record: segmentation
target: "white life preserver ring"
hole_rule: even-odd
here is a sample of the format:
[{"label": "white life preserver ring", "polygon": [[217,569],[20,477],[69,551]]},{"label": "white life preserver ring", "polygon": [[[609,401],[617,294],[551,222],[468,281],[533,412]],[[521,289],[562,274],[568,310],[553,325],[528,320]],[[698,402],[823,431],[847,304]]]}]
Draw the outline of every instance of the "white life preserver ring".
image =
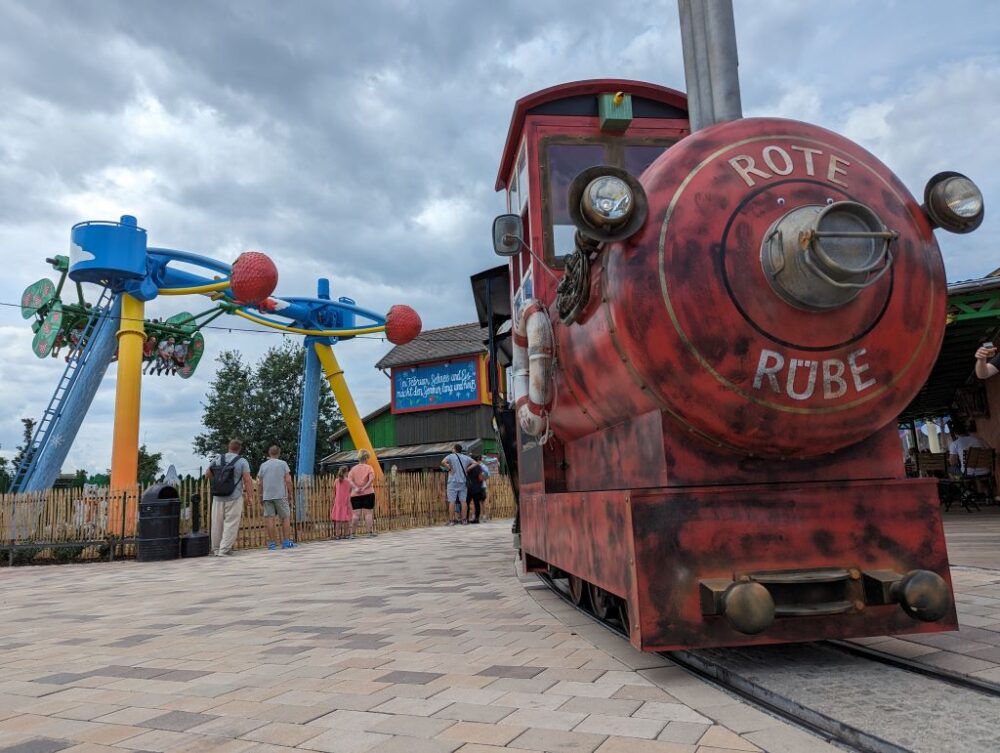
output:
[{"label": "white life preserver ring", "polygon": [[548,439],[549,429],[548,414],[553,401],[553,382],[554,338],[550,320],[544,305],[538,299],[528,299],[522,304],[515,319],[512,337],[513,345],[513,381],[516,411],[521,430],[533,437]]}]

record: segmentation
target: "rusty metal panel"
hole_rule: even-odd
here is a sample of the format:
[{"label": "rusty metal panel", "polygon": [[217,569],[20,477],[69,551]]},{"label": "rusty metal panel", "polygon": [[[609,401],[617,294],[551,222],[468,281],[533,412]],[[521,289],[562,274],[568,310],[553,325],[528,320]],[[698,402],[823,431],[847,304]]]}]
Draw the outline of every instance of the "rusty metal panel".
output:
[{"label": "rusty metal panel", "polygon": [[631,569],[630,543],[632,528],[630,524],[628,494],[622,491],[612,492],[596,492],[584,495],[569,493],[522,497],[522,551],[569,573],[576,575],[616,595],[624,596],[630,591]]},{"label": "rusty metal panel", "polygon": [[646,650],[790,642],[958,629],[954,605],[942,621],[923,623],[908,617],[898,605],[870,606],[846,614],[778,619],[761,635],[748,636],[734,630],[723,616],[704,615],[700,583],[714,579],[732,579],[746,573],[831,568],[862,571],[886,570],[903,573],[916,569],[932,570],[951,584],[935,481],[929,480],[884,481],[704,488],[635,493],[632,498],[637,585],[634,593],[641,647]]},{"label": "rusty metal panel", "polygon": [[668,486],[668,479],[663,450],[663,433],[662,414],[655,410],[609,428],[586,436],[566,444],[566,474],[568,490],[621,489],[625,487],[636,488]]},{"label": "rusty metal panel", "polygon": [[766,483],[797,483],[819,481],[841,481],[847,479],[905,478],[902,452],[897,430],[894,424],[884,427],[858,443],[831,454],[813,458],[795,459],[778,459],[734,453],[687,432],[669,416],[663,415],[664,457],[670,486],[705,486]]}]

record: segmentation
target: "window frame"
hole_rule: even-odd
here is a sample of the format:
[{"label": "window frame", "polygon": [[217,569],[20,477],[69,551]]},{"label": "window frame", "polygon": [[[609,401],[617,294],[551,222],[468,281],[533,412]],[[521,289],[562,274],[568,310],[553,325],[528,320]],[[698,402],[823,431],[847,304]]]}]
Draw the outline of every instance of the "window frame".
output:
[{"label": "window frame", "polygon": [[670,134],[629,136],[553,134],[540,137],[538,141],[538,161],[541,234],[543,249],[542,257],[547,265],[555,269],[563,269],[568,254],[556,255],[554,248],[554,237],[550,197],[551,191],[550,177],[551,173],[549,147],[553,145],[605,145],[605,164],[624,168],[624,151],[626,146],[664,146],[664,152],[679,141],[679,135]]}]

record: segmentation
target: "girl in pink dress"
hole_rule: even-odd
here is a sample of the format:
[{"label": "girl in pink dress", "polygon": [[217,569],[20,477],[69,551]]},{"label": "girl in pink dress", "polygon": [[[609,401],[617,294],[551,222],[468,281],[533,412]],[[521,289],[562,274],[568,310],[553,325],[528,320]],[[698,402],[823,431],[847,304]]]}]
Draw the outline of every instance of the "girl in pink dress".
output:
[{"label": "girl in pink dress", "polygon": [[353,514],[351,504],[351,484],[347,477],[348,469],[345,465],[338,469],[334,487],[334,493],[331,508],[330,518],[334,523],[334,539],[340,539],[350,538],[350,525]]}]

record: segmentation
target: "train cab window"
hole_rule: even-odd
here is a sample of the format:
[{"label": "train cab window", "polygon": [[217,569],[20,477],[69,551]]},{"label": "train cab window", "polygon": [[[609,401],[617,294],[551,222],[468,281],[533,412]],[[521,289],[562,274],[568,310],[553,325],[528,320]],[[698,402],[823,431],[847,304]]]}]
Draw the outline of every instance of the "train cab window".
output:
[{"label": "train cab window", "polygon": [[547,148],[548,206],[548,217],[550,221],[551,236],[546,239],[546,261],[561,267],[563,258],[573,252],[575,228],[569,213],[567,203],[568,188],[573,179],[583,170],[594,165],[606,164],[606,145],[602,143],[552,143]]},{"label": "train cab window", "polygon": [[519,192],[519,201],[516,207],[512,207],[510,211],[516,213],[523,214],[529,198],[529,182],[527,164],[526,148],[522,148],[518,162],[516,178]]},{"label": "train cab window", "polygon": [[623,167],[633,176],[637,178],[650,166],[651,163],[665,151],[667,145],[625,145],[623,151]]},{"label": "train cab window", "polygon": [[529,196],[529,181],[528,176],[526,150],[522,148],[518,161],[516,170],[512,174],[508,189],[507,200],[508,213],[522,214],[528,202]]}]

